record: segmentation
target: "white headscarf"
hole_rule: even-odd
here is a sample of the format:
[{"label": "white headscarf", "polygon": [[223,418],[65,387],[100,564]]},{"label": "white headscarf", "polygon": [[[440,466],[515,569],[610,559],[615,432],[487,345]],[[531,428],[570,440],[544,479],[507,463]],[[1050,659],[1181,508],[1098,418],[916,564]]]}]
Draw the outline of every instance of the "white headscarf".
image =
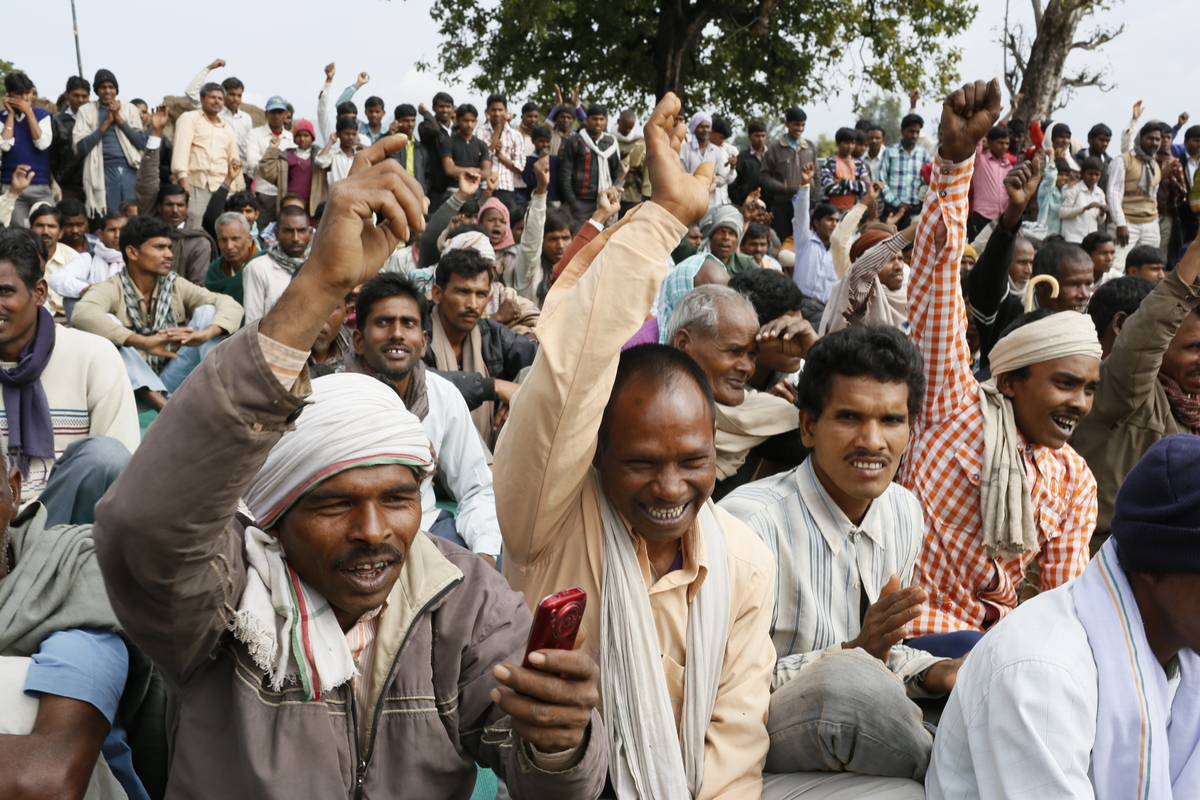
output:
[{"label": "white headscarf", "polygon": [[688,123],[688,130],[690,134],[694,135],[697,127],[702,123],[706,123],[711,127],[713,118],[711,113],[702,111],[694,114],[690,119]]},{"label": "white headscarf", "polygon": [[494,249],[487,234],[476,231],[470,231],[456,235],[446,242],[442,254],[458,249],[472,249],[478,252],[490,261],[495,263],[496,257]]}]

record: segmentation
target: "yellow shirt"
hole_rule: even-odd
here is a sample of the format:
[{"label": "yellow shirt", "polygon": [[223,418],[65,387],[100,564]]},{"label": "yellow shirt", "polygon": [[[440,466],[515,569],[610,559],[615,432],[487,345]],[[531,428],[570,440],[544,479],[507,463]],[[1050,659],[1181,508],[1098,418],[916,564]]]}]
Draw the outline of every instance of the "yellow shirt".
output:
[{"label": "yellow shirt", "polygon": [[[589,594],[578,646],[595,655],[599,642],[603,556],[603,526],[600,514],[600,487],[590,467],[602,413],[610,394],[622,345],[638,330],[648,314],[666,271],[666,259],[687,229],[662,208],[648,202],[625,223],[596,238],[572,262],[549,294],[538,326],[542,349],[520,390],[497,446],[494,469],[498,516],[505,543],[504,572],[513,588],[523,592],[531,609],[547,594],[578,586]],[[726,533],[731,605],[730,624],[718,696],[706,738],[704,778],[698,800],[713,798],[759,798],[769,741],[765,725],[775,653],[769,634],[774,604],[775,565],[769,551],[749,528],[718,507],[715,512]],[[669,694],[677,713],[683,698],[688,602],[699,591],[707,571],[703,538],[694,526],[682,539],[683,568],[653,581],[644,542],[636,541],[660,645]]]},{"label": "yellow shirt", "polygon": [[[196,110],[183,113],[176,121],[171,166],[172,175],[177,180],[184,176],[192,187],[203,188],[214,191],[222,185],[228,173],[230,160],[239,159],[236,135],[232,127],[220,116],[215,123],[209,121],[202,111]],[[231,187],[231,191],[241,191],[245,186],[243,178],[240,174]]]}]

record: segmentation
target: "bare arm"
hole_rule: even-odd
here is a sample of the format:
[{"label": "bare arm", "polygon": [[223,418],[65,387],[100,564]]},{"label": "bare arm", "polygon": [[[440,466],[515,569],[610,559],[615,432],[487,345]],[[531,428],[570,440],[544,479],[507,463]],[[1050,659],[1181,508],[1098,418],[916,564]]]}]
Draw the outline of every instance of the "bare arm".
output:
[{"label": "bare arm", "polygon": [[48,798],[83,798],[102,746],[110,728],[109,722],[96,707],[84,701],[42,693],[33,730],[29,735],[0,735],[0,795],[8,800],[44,800]]}]

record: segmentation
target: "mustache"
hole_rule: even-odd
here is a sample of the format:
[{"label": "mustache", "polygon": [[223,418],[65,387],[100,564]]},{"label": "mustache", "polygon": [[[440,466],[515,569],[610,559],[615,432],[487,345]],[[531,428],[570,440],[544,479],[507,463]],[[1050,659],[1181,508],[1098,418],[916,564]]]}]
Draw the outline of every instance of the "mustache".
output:
[{"label": "mustache", "polygon": [[357,547],[335,559],[331,566],[336,570],[340,570],[353,563],[365,561],[372,559],[378,560],[382,557],[388,557],[397,562],[402,560],[402,555],[397,548],[389,544],[380,544],[371,546],[364,545]]},{"label": "mustache", "polygon": [[893,459],[887,451],[873,452],[859,449],[852,452],[843,458],[844,462],[850,462],[856,460],[880,460],[886,465],[890,465]]}]

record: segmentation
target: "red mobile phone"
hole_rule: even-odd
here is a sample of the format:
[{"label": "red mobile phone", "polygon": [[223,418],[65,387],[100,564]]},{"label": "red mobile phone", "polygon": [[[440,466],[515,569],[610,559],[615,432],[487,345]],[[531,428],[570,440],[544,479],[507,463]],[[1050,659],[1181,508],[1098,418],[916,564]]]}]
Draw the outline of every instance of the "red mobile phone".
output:
[{"label": "red mobile phone", "polygon": [[549,649],[569,650],[573,649],[586,604],[586,592],[578,587],[547,596],[541,600],[536,611],[522,667],[531,668],[528,655],[536,650]]}]

